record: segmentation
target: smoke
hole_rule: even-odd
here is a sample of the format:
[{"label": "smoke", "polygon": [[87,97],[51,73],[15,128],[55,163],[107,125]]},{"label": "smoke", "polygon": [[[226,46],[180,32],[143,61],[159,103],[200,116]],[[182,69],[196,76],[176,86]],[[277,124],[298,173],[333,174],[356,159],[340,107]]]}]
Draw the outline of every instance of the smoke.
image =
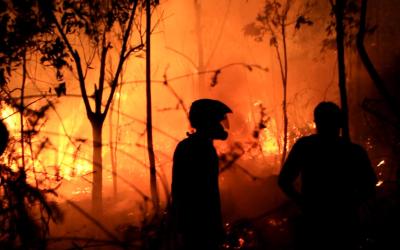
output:
[{"label": "smoke", "polygon": [[[234,143],[240,142],[246,152],[235,164],[233,168],[223,173],[220,181],[225,219],[230,220],[245,217],[253,217],[277,206],[285,200],[275,184],[275,177],[279,170],[279,149],[274,153],[263,151],[263,145],[272,138],[281,147],[282,123],[282,88],[279,65],[274,48],[270,46],[268,37],[262,42],[257,42],[251,37],[244,35],[244,27],[255,20],[257,14],[262,10],[264,1],[226,0],[216,1],[170,0],[160,4],[153,14],[154,32],[152,36],[152,78],[155,150],[156,154],[162,200],[165,204],[171,179],[172,156],[176,145],[190,129],[185,112],[193,100],[200,98],[212,98],[221,100],[232,108],[230,136],[228,142],[216,143],[219,152],[226,153]],[[145,60],[140,53],[130,59],[123,72],[121,91],[116,93],[113,105],[103,131],[104,194],[106,203],[111,207],[106,213],[117,213],[137,223],[142,215],[143,205],[150,192],[145,130]],[[289,128],[294,138],[312,132],[312,111],[316,104],[324,100],[339,102],[335,50],[322,51],[322,41],[326,36],[326,23],[329,19],[329,5],[322,1],[316,1],[310,17],[315,24],[296,30],[292,24],[287,30],[289,71],[288,87]],[[63,176],[62,185],[57,191],[61,193],[60,203],[65,198],[78,202],[85,207],[90,197],[91,177],[91,130],[81,99],[73,95],[80,95],[78,81],[66,71],[67,96],[56,98],[47,120],[41,131],[43,135],[49,137],[54,150],[47,150],[43,158],[47,165],[60,167]],[[29,68],[37,80],[30,80],[27,95],[47,93],[59,84],[53,73],[49,73],[49,69],[32,63]],[[351,68],[348,74],[350,91],[358,92],[362,88],[362,96],[369,94],[371,85],[360,87],[360,83],[354,80],[360,75],[359,68]],[[270,118],[263,137],[254,138],[253,132],[257,125],[260,113],[259,106],[260,102],[266,109],[266,115]],[[114,198],[111,159],[111,150],[116,150],[118,191]],[[92,95],[97,79],[98,63],[94,63],[88,75],[88,93]],[[294,21],[298,10],[307,1],[296,1],[290,16]],[[262,148],[250,148],[256,141]],[[360,98],[352,104],[359,109]],[[21,78],[17,75],[13,82],[18,84]],[[347,58],[350,63],[356,58]],[[73,218],[82,217],[74,213]],[[111,71],[116,65],[109,65]]]}]

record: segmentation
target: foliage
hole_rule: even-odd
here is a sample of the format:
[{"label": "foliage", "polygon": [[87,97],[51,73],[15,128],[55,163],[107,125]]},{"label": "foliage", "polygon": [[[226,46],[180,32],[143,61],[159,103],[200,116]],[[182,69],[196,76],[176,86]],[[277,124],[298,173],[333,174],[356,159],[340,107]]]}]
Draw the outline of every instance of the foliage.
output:
[{"label": "foliage", "polygon": [[256,21],[245,26],[244,31],[245,35],[249,35],[254,37],[256,41],[261,42],[265,36],[269,36],[269,43],[271,47],[274,47],[280,71],[283,94],[282,103],[283,125],[283,136],[282,156],[281,163],[283,164],[286,158],[288,141],[288,126],[289,122],[287,108],[287,95],[288,73],[288,61],[287,38],[287,28],[293,25],[296,30],[300,28],[303,25],[311,25],[314,23],[307,17],[307,13],[312,6],[312,2],[306,2],[303,9],[299,12],[295,21],[290,20],[291,17],[289,11],[293,8],[294,4],[293,0],[280,1],[274,0],[266,0],[262,11],[256,16]]},{"label": "foliage", "polygon": [[[356,37],[359,29],[360,21],[359,12],[360,14],[360,1],[356,0],[346,0],[345,3],[343,20],[344,34],[344,43],[346,47],[355,49],[356,43]],[[332,50],[336,50],[336,31],[335,8],[335,4],[331,0],[331,10],[329,14],[330,18],[326,26],[325,30],[327,34],[327,38],[322,41],[322,49],[323,51],[328,49]],[[378,26],[374,25],[367,28],[365,33],[373,33]]]},{"label": "foliage", "polygon": [[[32,46],[20,43],[21,56],[25,61],[27,55],[35,55],[42,65],[50,67],[54,69],[56,79],[59,83],[55,90],[58,97],[66,94],[69,83],[64,80],[64,75],[66,71],[73,75],[78,81],[87,116],[92,126],[93,134],[93,198],[94,206],[101,212],[102,188],[102,128],[120,79],[124,64],[132,53],[136,53],[144,48],[142,30],[141,17],[136,18],[136,9],[140,14],[145,7],[145,0],[113,0],[109,1],[93,0],[88,1],[72,0],[22,1],[14,0],[4,5],[2,16],[12,12],[16,9],[20,11],[22,19],[31,14],[38,19],[31,18],[32,25],[37,26],[36,32],[27,34],[27,41],[32,41]],[[87,82],[87,76],[91,72],[95,72],[98,76],[98,82],[93,84]],[[138,32],[137,44],[133,45],[133,31],[136,27]],[[89,83],[94,91],[93,95],[88,93]],[[24,8],[25,2],[29,2],[29,9]],[[114,55],[117,59],[116,68],[113,61]],[[3,83],[7,80],[5,76],[1,78]],[[12,72],[6,68],[3,72]],[[6,33],[5,38],[12,35]],[[4,53],[6,58],[8,53]],[[98,65],[95,69],[94,64]]]},{"label": "foliage", "polygon": [[[18,111],[8,117],[2,117],[6,120],[19,112],[26,122],[19,139],[11,134],[8,138],[1,137],[8,146],[6,151],[2,156],[2,161],[0,167],[0,249],[44,249],[46,245],[49,232],[49,225],[51,221],[56,222],[62,221],[63,215],[56,202],[48,200],[48,195],[56,195],[55,191],[59,185],[60,178],[50,175],[46,172],[37,172],[36,168],[40,163],[33,164],[43,151],[50,146],[50,141],[46,138],[42,138],[38,137],[41,128],[46,120],[45,114],[51,104],[41,106],[37,109],[27,107],[23,107],[8,95],[2,97],[6,102],[2,103],[1,108],[8,107]],[[21,154],[21,147],[26,148]],[[32,142],[34,137],[35,144]]]},{"label": "foliage", "polygon": [[269,44],[272,46],[278,46],[278,41],[283,38],[281,36],[281,26],[284,25],[286,26],[293,25],[295,29],[300,29],[304,25],[308,26],[313,25],[313,21],[307,15],[312,6],[313,5],[311,1],[305,3],[304,9],[300,10],[294,20],[286,20],[288,17],[288,12],[293,4],[293,0],[282,1],[272,0],[266,0],[264,6],[263,10],[257,15],[255,22],[247,24],[244,28],[244,34],[250,36],[254,37],[255,40],[259,42],[263,42],[265,37],[269,37]]},{"label": "foliage", "polygon": [[123,33],[131,11],[133,2],[139,2],[130,0],[121,1],[115,0],[106,2],[97,0],[93,1],[65,0],[54,0],[36,1],[32,0],[16,1],[10,1],[2,0],[0,3],[0,29],[6,31],[0,34],[0,79],[2,84],[6,83],[12,71],[15,67],[20,65],[23,56],[26,52],[37,53],[40,57],[40,62],[46,66],[53,66],[56,70],[58,80],[61,76],[61,69],[65,67],[72,70],[72,63],[76,58],[78,48],[72,47],[65,38],[74,35],[80,39],[83,39],[93,48],[100,50],[101,46],[111,48],[111,42],[105,43],[105,36],[114,32],[113,27],[118,26],[119,30],[116,35],[120,37]]},{"label": "foliage", "polygon": [[0,215],[0,247],[3,249],[44,249],[46,242],[46,238],[49,233],[49,225],[50,221],[60,222],[63,217],[61,212],[56,203],[47,200],[47,194],[55,194],[53,190],[42,190],[27,183],[26,171],[20,167],[19,172],[15,172],[5,165],[0,164],[0,192],[1,196]]},{"label": "foliage", "polygon": [[50,0],[36,1],[25,0],[23,1],[14,1],[0,0],[0,30],[3,30],[0,34],[0,85],[2,86],[7,82],[12,70],[19,66],[27,50],[38,51],[44,45],[38,42],[43,39],[42,34],[51,30],[51,24],[48,22],[46,13],[47,9],[52,8],[54,2]]}]

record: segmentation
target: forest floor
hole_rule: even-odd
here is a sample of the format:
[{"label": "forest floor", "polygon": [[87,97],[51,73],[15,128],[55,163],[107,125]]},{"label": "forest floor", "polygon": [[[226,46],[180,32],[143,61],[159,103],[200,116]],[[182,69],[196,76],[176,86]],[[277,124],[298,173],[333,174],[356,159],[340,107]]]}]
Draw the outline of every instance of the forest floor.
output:
[{"label": "forest floor", "polygon": [[[105,211],[99,225],[96,225],[96,220],[89,218],[69,204],[61,204],[62,209],[68,212],[63,223],[59,225],[52,225],[48,249],[99,249],[103,250],[124,249],[143,249],[146,244],[149,249],[149,241],[164,242],[168,235],[168,229],[162,229],[165,221],[161,225],[157,222],[152,224],[142,220],[146,215],[146,208],[134,203],[134,201],[106,199],[104,203]],[[300,211],[296,205],[284,198],[281,193],[273,197],[261,193],[256,196],[247,197],[255,202],[244,207],[252,208],[247,210],[233,209],[223,209],[226,213],[225,217],[227,234],[225,249],[266,250],[297,250],[296,236],[299,235]],[[372,250],[389,250],[400,249],[400,198],[393,184],[383,184],[379,188],[375,199],[362,207],[360,214],[362,224],[359,249]],[[252,191],[247,189],[248,192],[231,194],[227,193],[222,195],[224,204],[224,199],[237,199],[237,203],[250,202],[241,196]],[[265,180],[262,184],[254,184],[250,189],[258,189],[262,186],[269,185],[269,192],[279,192],[272,190],[276,177]],[[85,211],[89,211],[90,205],[89,200],[83,200],[75,203]],[[238,189],[243,189],[246,184],[238,185]],[[235,207],[231,202],[226,205]],[[263,195],[268,196],[269,201]]]}]

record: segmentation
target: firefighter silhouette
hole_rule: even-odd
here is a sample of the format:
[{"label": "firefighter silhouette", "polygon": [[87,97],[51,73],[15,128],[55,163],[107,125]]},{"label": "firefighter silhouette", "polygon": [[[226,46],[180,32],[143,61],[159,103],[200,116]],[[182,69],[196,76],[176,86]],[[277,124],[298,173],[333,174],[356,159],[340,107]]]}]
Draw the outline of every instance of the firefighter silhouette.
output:
[{"label": "firefighter silhouette", "polygon": [[224,125],[228,127],[227,113],[232,113],[231,109],[226,105],[220,101],[209,99],[201,99],[193,102],[189,112],[189,120],[191,125],[196,131],[187,135],[189,136],[180,142],[176,148],[173,159],[172,192],[172,212],[176,228],[178,239],[178,245],[175,249],[196,250],[211,250],[218,249],[223,237],[223,225],[221,215],[220,197],[218,183],[218,157],[215,149],[213,145],[213,139],[226,140],[229,134],[225,130]]},{"label": "firefighter silhouette", "polygon": [[[322,102],[314,109],[314,117],[317,133],[313,135],[302,137],[293,146],[281,170],[278,183],[281,189],[301,207],[304,220],[301,229],[301,249],[354,249],[357,243],[358,211],[360,204],[374,194],[375,186],[377,180],[365,150],[360,146],[343,139],[340,135],[342,124],[342,114],[340,108],[332,102]],[[300,191],[295,187],[294,182],[300,175]]]}]

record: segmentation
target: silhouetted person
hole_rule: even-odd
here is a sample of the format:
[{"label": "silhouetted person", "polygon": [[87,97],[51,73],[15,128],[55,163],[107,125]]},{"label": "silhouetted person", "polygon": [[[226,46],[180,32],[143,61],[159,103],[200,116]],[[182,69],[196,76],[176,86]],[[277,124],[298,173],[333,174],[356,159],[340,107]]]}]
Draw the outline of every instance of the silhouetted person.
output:
[{"label": "silhouetted person", "polygon": [[[375,186],[377,180],[365,150],[360,146],[344,140],[340,135],[342,124],[342,114],[340,108],[332,102],[322,102],[314,109],[314,117],[317,133],[313,135],[302,137],[293,146],[279,175],[279,187],[302,208],[303,216],[303,222],[300,233],[301,239],[301,249],[354,249],[358,239],[358,210],[360,205],[374,194]],[[294,182],[300,175],[300,189],[296,188]]]},{"label": "silhouetted person", "polygon": [[172,212],[180,244],[180,249],[191,250],[211,250],[218,249],[223,236],[223,225],[221,215],[220,197],[218,183],[218,157],[212,141],[216,139],[223,140],[227,139],[228,134],[224,129],[223,122],[227,121],[226,114],[232,112],[230,108],[220,101],[208,99],[201,99],[192,103],[189,114],[190,125],[196,130],[177,145],[173,159],[172,192]]}]

